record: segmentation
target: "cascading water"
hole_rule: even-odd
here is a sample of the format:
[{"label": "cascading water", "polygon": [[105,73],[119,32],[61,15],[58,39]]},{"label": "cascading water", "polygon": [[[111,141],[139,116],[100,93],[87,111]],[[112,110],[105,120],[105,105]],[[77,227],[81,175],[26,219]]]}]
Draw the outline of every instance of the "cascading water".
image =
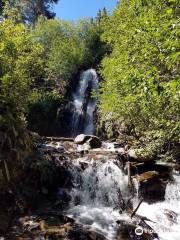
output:
[{"label": "cascading water", "polygon": [[124,209],[124,202],[129,196],[127,184],[127,178],[119,168],[119,162],[116,160],[110,160],[106,159],[102,160],[88,162],[88,167],[84,170],[81,169],[81,160],[86,164],[86,159],[77,159],[74,167],[70,170],[74,178],[74,182],[73,183],[74,187],[71,192],[72,199],[68,210],[67,215],[74,218],[78,222],[89,227],[89,229],[94,230],[104,235],[109,239],[113,239],[117,226],[116,221],[123,218],[128,218],[128,216],[124,214],[120,214],[120,209]]},{"label": "cascading water", "polygon": [[149,225],[158,233],[160,240],[179,240],[180,238],[180,176],[175,174],[174,175],[174,183],[169,183],[166,188],[165,200],[166,201],[153,204],[142,203],[138,211],[138,214],[143,215],[147,217],[153,221],[154,222],[148,222]]},{"label": "cascading water", "polygon": [[89,134],[93,134],[94,130],[94,114],[96,106],[96,98],[91,95],[92,91],[98,92],[98,77],[95,70],[93,69],[88,69],[90,70],[83,71],[80,76],[80,80],[78,84],[77,88],[73,94],[72,99],[73,97],[73,107],[72,128],[72,135],[75,136],[81,133]]},{"label": "cascading water", "polygon": [[[130,193],[128,189],[128,180],[126,175],[121,171],[120,161],[103,156],[102,159],[94,160],[90,160],[86,157],[81,158],[74,160],[70,170],[71,174],[73,177],[73,187],[70,193],[71,197],[71,200],[65,214],[75,219],[77,223],[83,224],[87,229],[98,232],[106,237],[106,239],[112,240],[116,239],[116,235],[118,227],[116,221],[121,220],[128,222],[131,222],[130,215],[124,211],[124,205],[130,198]],[[143,202],[138,210],[137,214],[149,218],[153,222],[147,221],[148,225],[158,234],[160,240],[180,240],[180,175],[174,175],[175,182],[167,184],[165,197],[165,201],[157,203],[150,204]],[[134,199],[134,209],[137,205],[137,199],[138,195],[136,195]]]}]

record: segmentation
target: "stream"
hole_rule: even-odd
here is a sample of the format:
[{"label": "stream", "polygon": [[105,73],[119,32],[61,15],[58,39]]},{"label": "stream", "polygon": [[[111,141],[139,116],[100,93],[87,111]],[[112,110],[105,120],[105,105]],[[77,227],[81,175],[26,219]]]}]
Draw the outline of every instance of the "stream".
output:
[{"label": "stream", "polygon": [[[131,222],[130,215],[124,211],[124,204],[126,204],[131,195],[129,191],[127,176],[122,171],[117,160],[109,158],[105,156],[101,159],[89,161],[86,157],[76,159],[71,168],[71,173],[73,177],[73,187],[70,193],[71,199],[68,208],[65,212],[66,216],[73,218],[78,223],[82,224],[90,230],[95,231],[101,234],[109,240],[116,239],[118,230],[117,221],[120,220],[128,222]],[[166,188],[165,199],[164,201],[150,204],[143,202],[137,212],[137,213],[150,219],[154,222],[147,221],[148,225],[152,228],[154,232],[158,234],[160,240],[180,240],[180,176],[175,173],[173,175],[174,179],[174,183],[169,183]],[[139,199],[135,196],[132,201],[135,209]],[[82,170],[81,163],[87,163],[86,168]]]},{"label": "stream", "polygon": [[[131,222],[130,215],[124,210],[128,200],[132,198],[128,186],[128,178],[123,172],[119,160],[109,157],[104,153],[99,160],[90,159],[86,156],[74,160],[70,170],[73,181],[73,187],[70,193],[71,200],[65,212],[66,215],[72,218],[78,223],[82,224],[91,230],[95,231],[100,233],[110,240],[115,239],[117,234],[117,221],[122,220],[127,222]],[[163,201],[150,204],[143,202],[136,213],[152,220],[147,222],[154,232],[158,234],[160,240],[180,240],[180,175],[173,173],[174,183],[168,183],[165,192],[165,200]],[[94,113],[96,109],[96,99],[91,95],[92,91],[98,92],[99,79],[94,69],[90,69],[81,73],[78,85],[72,94],[74,109],[72,117],[72,135],[76,136],[81,133],[88,134],[93,134],[95,129],[94,124]],[[132,199],[132,203],[135,209],[139,201],[138,190],[139,192],[138,185],[136,185],[137,195]],[[113,142],[108,144],[104,145],[104,149],[115,150],[113,147]],[[86,166],[82,168],[82,162]]]},{"label": "stream", "polygon": [[[144,215],[154,221],[154,223],[149,223],[152,227],[158,234],[161,240],[179,240],[180,238],[180,176],[175,173],[173,175],[174,179],[174,183],[169,183],[166,188],[165,199],[165,201],[153,204],[142,203],[142,204],[137,213],[140,214]],[[170,219],[169,219],[168,215],[170,211],[171,212]]]}]

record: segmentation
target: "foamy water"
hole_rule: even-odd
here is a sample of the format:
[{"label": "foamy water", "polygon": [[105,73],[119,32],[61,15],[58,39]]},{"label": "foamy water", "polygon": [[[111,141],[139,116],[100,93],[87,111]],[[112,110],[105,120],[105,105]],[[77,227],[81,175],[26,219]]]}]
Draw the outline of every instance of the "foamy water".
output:
[{"label": "foamy water", "polygon": [[[73,184],[74,186],[71,192],[72,199],[66,214],[76,220],[77,223],[80,223],[87,227],[91,230],[96,231],[104,235],[109,240],[115,239],[117,227],[116,220],[124,220],[131,223],[131,220],[129,214],[123,213],[123,199],[126,201],[130,196],[128,189],[128,180],[120,168],[118,160],[108,159],[108,157],[103,157],[103,159],[88,161],[86,157],[80,158],[74,161],[74,165],[72,166],[71,173],[74,179]],[[180,176],[174,174],[174,182],[166,186],[165,201],[153,204],[150,204],[143,202],[137,212],[137,214],[145,216],[154,222],[147,221],[147,223],[158,235],[161,240],[180,240]],[[86,163],[86,169],[82,170],[81,166],[81,162]],[[139,200],[137,199],[138,195],[138,190],[136,197],[137,201],[134,207],[136,207]],[[122,211],[118,210],[122,209]]]},{"label": "foamy water", "polygon": [[[122,199],[126,199],[129,195],[127,184],[127,177],[123,174],[118,165],[118,161],[114,160],[98,161],[91,161],[88,166],[83,172],[78,168],[80,160],[76,161],[75,167],[72,171],[74,178],[74,187],[71,192],[72,200],[68,209],[67,214],[78,222],[87,226],[91,229],[101,233],[109,239],[111,239],[115,236],[117,225],[116,221],[120,219],[125,219],[130,218],[125,214],[120,214],[119,211],[123,204]],[[85,158],[82,160],[85,161]]]},{"label": "foamy water", "polygon": [[[137,212],[139,214],[143,216],[145,216],[155,222],[156,223],[149,222],[148,220],[148,223],[158,234],[161,240],[180,240],[180,176],[176,175],[174,175],[174,183],[170,184],[167,185],[165,197],[165,201],[153,204],[142,203],[140,207]],[[169,219],[166,213],[171,213],[172,217],[172,221]]]}]

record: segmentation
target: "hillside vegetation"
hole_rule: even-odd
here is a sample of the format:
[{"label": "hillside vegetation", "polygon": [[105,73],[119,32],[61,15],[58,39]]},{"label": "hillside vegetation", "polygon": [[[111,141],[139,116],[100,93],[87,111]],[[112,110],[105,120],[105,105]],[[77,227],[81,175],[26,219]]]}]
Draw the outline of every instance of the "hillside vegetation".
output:
[{"label": "hillside vegetation", "polygon": [[104,21],[102,39],[111,47],[111,53],[103,58],[101,66],[101,73],[104,80],[101,86],[101,93],[99,98],[101,119],[105,119],[110,122],[110,128],[116,127],[119,135],[122,124],[128,125],[129,133],[144,144],[157,145],[161,150],[166,145],[170,145],[174,142],[178,142],[180,130],[180,90],[179,67],[179,1],[173,0],[161,1],[163,0],[147,1],[135,0],[131,1],[125,0],[120,1],[120,2],[110,18]]}]

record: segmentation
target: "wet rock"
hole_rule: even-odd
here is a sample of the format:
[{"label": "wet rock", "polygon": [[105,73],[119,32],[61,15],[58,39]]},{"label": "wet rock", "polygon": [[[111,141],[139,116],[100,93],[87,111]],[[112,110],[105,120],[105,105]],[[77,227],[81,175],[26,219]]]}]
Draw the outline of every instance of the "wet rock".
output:
[{"label": "wet rock", "polygon": [[63,205],[69,203],[71,199],[71,197],[66,188],[59,188],[58,190],[58,194],[57,195],[59,200],[58,203],[59,205]]},{"label": "wet rock", "polygon": [[158,172],[154,171],[149,171],[144,173],[143,173],[139,175],[136,176],[138,177],[136,177],[139,183],[143,182],[152,181],[155,179],[157,179],[158,175],[159,176]]},{"label": "wet rock", "polygon": [[81,169],[84,171],[87,167],[88,169],[88,163],[86,162],[80,162]]},{"label": "wet rock", "polygon": [[150,203],[157,201],[164,200],[166,185],[160,178],[159,173],[155,171],[149,171],[144,173],[143,173],[132,178],[132,182],[134,187],[135,192],[137,193],[137,190],[139,195],[140,196],[146,201]]},{"label": "wet rock", "polygon": [[[40,213],[35,216],[37,217],[27,216],[26,216],[20,219],[21,227],[19,228],[15,227],[14,229],[19,232],[13,233],[19,236],[25,231],[23,230],[25,230],[27,234],[32,237],[30,239],[55,239],[80,240],[107,240],[104,236],[97,232],[91,230],[87,227],[84,226],[80,224],[76,224],[74,220],[73,219],[60,214],[59,212],[43,211],[43,213]],[[41,238],[41,236],[45,236],[45,238]],[[9,238],[7,239],[11,239],[13,238]],[[30,238],[26,238],[24,239],[28,239]]]},{"label": "wet rock", "polygon": [[161,178],[165,180],[171,180],[172,178],[172,167],[166,166],[167,165],[157,164],[153,164],[150,162],[143,162],[139,163],[135,162],[131,162],[131,175],[141,174],[145,172],[152,171],[157,171],[160,177]]},{"label": "wet rock", "polygon": [[100,148],[102,144],[102,143],[99,138],[95,136],[91,136],[91,137],[87,142],[90,146],[92,148]]},{"label": "wet rock", "polygon": [[64,151],[64,147],[60,144],[62,143],[54,142],[49,142],[42,144],[38,146],[39,151],[42,153],[46,153],[50,154],[57,153],[63,153]]},{"label": "wet rock", "polygon": [[66,152],[74,152],[74,154],[77,150],[77,146],[74,142],[64,141],[66,142],[62,142],[62,146],[63,146]]},{"label": "wet rock", "polygon": [[178,218],[178,214],[171,210],[167,209],[165,209],[164,212],[170,223],[174,224],[177,223],[178,219],[176,218]]},{"label": "wet rock", "polygon": [[101,147],[102,143],[100,139],[96,136],[92,135],[90,135],[81,134],[77,136],[74,141],[77,144],[83,144],[88,143],[91,148],[97,148]]},{"label": "wet rock", "polygon": [[130,222],[129,222],[122,220],[118,220],[117,222],[118,226],[117,235],[117,240],[153,240],[158,239],[158,236],[150,226],[144,222],[139,222],[136,218],[134,221]]}]

